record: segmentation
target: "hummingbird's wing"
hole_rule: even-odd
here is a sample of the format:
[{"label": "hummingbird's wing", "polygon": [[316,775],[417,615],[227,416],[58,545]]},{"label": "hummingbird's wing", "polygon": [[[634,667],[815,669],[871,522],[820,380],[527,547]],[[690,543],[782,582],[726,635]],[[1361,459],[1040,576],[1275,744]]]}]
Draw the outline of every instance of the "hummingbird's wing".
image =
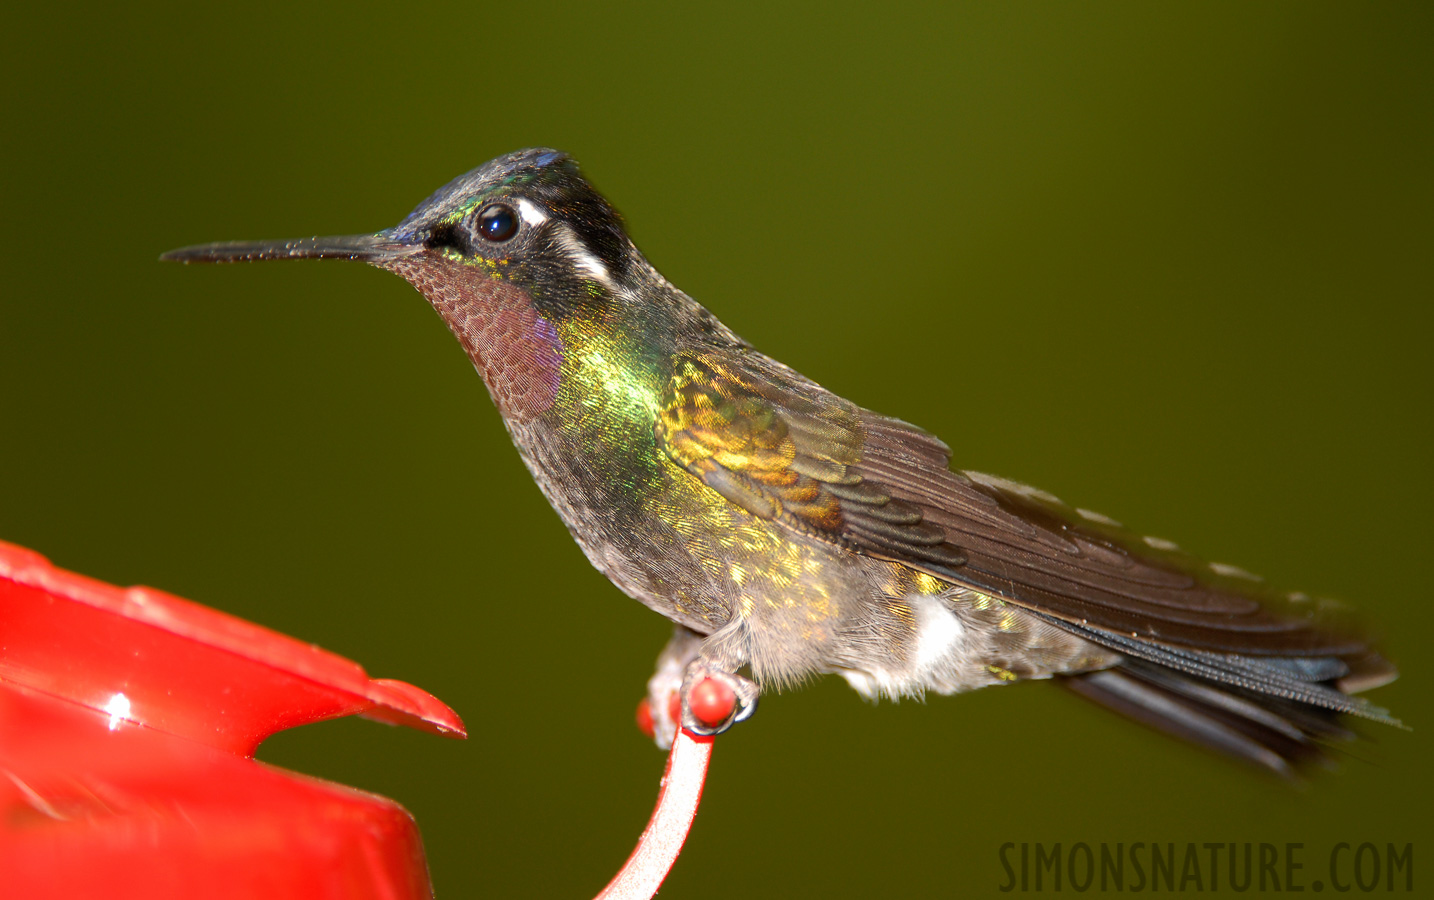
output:
[{"label": "hummingbird's wing", "polygon": [[[752,513],[867,554],[897,560],[951,582],[992,594],[1130,657],[1228,682],[1259,680],[1258,688],[1286,690],[1286,675],[1300,684],[1334,681],[1345,691],[1365,688],[1392,678],[1392,669],[1322,603],[1275,591],[1235,567],[1205,564],[1167,542],[1135,535],[1106,517],[1068,507],[1044,492],[998,478],[949,470],[950,448],[919,428],[859,408],[755,350],[677,356],[657,429],[658,442],[672,459],[727,499]],[[1284,658],[1277,663],[1244,663],[1250,657]]]},{"label": "hummingbird's wing", "polygon": [[1068,506],[1046,492],[982,473],[949,471],[946,445],[910,425],[863,411],[864,455],[853,472],[888,487],[891,493],[921,509],[924,522],[941,528],[967,555],[966,565],[945,574],[1073,626],[1108,630],[1128,641],[1151,641],[1192,650],[1265,656],[1320,657],[1355,655],[1367,650],[1366,640],[1351,633],[1331,605],[1270,588],[1261,579],[1233,566],[1206,563],[1165,540],[1138,535],[1108,517]]},{"label": "hummingbird's wing", "polygon": [[850,404],[822,402],[825,398],[787,387],[786,381],[752,380],[732,360],[714,355],[682,354],[674,360],[674,371],[664,394],[656,434],[665,454],[728,500],[760,518],[776,520],[800,532],[816,535],[858,551],[945,568],[961,566],[965,559],[939,526],[926,522],[918,506],[894,497],[877,482],[856,474],[852,468],[860,459],[864,437],[857,408]]}]

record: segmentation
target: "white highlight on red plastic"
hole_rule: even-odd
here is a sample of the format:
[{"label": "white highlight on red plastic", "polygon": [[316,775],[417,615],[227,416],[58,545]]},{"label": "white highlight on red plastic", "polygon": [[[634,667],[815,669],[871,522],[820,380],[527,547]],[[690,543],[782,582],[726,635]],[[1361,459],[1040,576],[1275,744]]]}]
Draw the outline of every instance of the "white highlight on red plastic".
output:
[{"label": "white highlight on red plastic", "polygon": [[131,702],[123,692],[113,694],[102,710],[109,714],[108,729],[114,732],[119,726],[120,722],[129,718],[131,714]]}]

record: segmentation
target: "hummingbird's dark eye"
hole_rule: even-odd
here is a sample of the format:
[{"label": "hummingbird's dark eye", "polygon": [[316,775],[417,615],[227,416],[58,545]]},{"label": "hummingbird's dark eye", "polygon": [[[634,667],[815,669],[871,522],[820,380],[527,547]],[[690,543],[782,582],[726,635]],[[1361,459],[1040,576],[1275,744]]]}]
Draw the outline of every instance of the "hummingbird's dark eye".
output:
[{"label": "hummingbird's dark eye", "polygon": [[511,238],[518,231],[518,218],[516,212],[510,207],[504,204],[494,204],[484,208],[479,214],[477,219],[478,231],[487,241],[502,242]]}]

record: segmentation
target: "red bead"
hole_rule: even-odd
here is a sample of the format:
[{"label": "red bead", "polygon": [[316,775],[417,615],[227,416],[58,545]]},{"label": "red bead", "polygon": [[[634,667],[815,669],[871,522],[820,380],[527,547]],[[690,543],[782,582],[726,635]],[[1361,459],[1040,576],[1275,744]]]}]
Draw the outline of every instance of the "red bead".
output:
[{"label": "red bead", "polygon": [[695,717],[704,725],[714,728],[727,721],[734,709],[736,700],[735,693],[726,683],[714,678],[706,678],[692,687],[689,698],[689,705]]}]

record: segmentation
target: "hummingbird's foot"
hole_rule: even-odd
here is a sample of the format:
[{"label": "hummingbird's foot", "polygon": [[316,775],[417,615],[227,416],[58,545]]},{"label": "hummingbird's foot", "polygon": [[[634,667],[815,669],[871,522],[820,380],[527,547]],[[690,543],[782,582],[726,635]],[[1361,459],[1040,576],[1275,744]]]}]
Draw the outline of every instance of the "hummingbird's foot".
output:
[{"label": "hummingbird's foot", "polygon": [[681,688],[681,719],[683,727],[694,734],[708,736],[721,733],[733,725],[750,717],[756,710],[760,689],[756,683],[733,672],[723,670],[698,657],[687,665]]},{"label": "hummingbird's foot", "polygon": [[705,637],[678,624],[672,637],[658,658],[655,672],[647,684],[647,695],[639,706],[638,725],[663,751],[671,748],[679,722],[696,735],[716,734],[749,717],[756,708],[759,689],[755,683],[732,672],[730,668],[701,657]]}]

